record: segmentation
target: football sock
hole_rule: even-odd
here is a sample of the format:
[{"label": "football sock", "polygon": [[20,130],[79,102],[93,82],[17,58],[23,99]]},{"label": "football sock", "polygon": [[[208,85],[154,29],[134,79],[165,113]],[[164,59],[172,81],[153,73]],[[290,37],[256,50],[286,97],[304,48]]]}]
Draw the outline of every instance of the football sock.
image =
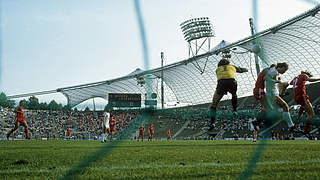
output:
[{"label": "football sock", "polygon": [[298,118],[300,118],[302,115],[304,111],[304,109],[305,108],[301,107],[300,106],[298,114]]},{"label": "football sock", "polygon": [[237,111],[237,96],[233,96],[232,99],[232,101],[233,111]]},{"label": "football sock", "polygon": [[210,118],[211,120],[210,125],[213,125],[215,121],[216,117],[216,108],[212,108],[211,106],[210,111]]},{"label": "football sock", "polygon": [[25,127],[26,138],[29,138],[28,130],[28,126],[26,129]]},{"label": "football sock", "polygon": [[284,118],[288,125],[288,127],[291,127],[295,125],[293,123],[289,112],[284,112],[283,114],[283,118]]}]

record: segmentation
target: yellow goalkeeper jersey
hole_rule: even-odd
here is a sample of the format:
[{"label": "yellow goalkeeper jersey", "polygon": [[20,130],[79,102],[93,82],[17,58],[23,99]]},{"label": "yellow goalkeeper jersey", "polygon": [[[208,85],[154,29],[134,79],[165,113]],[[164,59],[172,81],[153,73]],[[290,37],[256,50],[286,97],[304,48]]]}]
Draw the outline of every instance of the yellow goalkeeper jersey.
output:
[{"label": "yellow goalkeeper jersey", "polygon": [[230,65],[225,65],[218,67],[216,71],[217,77],[218,80],[223,79],[232,79],[232,78],[234,79],[235,78],[236,68],[232,65],[228,64]]}]

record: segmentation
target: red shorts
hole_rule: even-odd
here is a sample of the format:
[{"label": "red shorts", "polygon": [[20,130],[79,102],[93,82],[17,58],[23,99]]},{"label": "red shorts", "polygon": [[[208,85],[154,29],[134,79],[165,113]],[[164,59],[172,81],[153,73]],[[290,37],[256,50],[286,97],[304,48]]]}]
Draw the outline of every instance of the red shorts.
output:
[{"label": "red shorts", "polygon": [[144,135],[144,133],[143,132],[139,132],[139,135]]},{"label": "red shorts", "polygon": [[310,103],[309,98],[309,96],[305,94],[301,94],[303,95],[295,96],[295,100],[297,104],[301,104],[299,105],[304,106],[308,103]]},{"label": "red shorts", "polygon": [[261,100],[265,95],[264,89],[258,88],[254,88],[253,92],[254,96],[256,99],[257,100]]},{"label": "red shorts", "polygon": [[19,123],[26,121],[25,120],[21,118],[22,119],[18,118],[17,118],[16,122],[20,122]]}]

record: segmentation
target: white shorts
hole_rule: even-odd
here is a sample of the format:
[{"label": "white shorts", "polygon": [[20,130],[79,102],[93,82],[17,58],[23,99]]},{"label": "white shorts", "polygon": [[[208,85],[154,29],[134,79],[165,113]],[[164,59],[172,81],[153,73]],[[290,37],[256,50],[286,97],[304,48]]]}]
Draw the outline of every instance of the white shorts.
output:
[{"label": "white shorts", "polygon": [[266,91],[266,95],[270,97],[280,96],[279,95],[279,91],[278,86],[273,86],[275,87],[267,88]]},{"label": "white shorts", "polygon": [[110,128],[109,124],[103,123],[102,124],[102,128],[110,129],[108,128]]},{"label": "white shorts", "polygon": [[255,130],[253,124],[251,122],[249,126],[250,126],[250,131],[254,131]]}]

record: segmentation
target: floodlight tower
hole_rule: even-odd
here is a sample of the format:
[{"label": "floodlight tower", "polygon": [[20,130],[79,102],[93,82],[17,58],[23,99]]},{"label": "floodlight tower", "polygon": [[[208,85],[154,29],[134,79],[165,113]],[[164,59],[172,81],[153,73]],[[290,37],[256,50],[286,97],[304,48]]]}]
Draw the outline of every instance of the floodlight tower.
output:
[{"label": "floodlight tower", "polygon": [[[260,71],[259,59],[257,54],[260,52],[260,47],[256,39],[254,42],[253,40],[253,48],[252,46],[251,50],[254,54],[255,62],[256,66],[256,70],[257,76],[259,75]],[[252,37],[253,36],[256,34],[256,31],[254,23],[252,18],[249,18],[249,22],[251,30]]]},{"label": "floodlight tower", "polygon": [[[203,51],[208,52],[210,49],[211,37],[215,37],[212,24],[210,22],[208,17],[201,17],[199,18],[195,18],[185,21],[184,22],[180,24],[180,26],[184,35],[184,39],[188,42],[188,52],[189,58],[198,55],[200,51]],[[207,48],[203,47],[207,44]]]}]

